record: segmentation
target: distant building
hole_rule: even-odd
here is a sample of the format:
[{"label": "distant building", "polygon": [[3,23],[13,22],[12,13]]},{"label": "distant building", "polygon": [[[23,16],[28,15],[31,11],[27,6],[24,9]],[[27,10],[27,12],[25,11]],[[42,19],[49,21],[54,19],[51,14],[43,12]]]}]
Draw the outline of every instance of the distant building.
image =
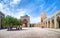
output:
[{"label": "distant building", "polygon": [[41,27],[40,21],[39,23],[35,23],[34,26],[35,27]]},{"label": "distant building", "polygon": [[41,15],[41,22],[37,23],[35,23],[34,27],[46,27],[44,23],[44,21],[47,17],[45,12],[44,11]]},{"label": "distant building", "polygon": [[2,18],[4,15],[1,11],[0,13],[0,28],[2,28]]},{"label": "distant building", "polygon": [[30,24],[30,27],[34,27],[34,24]]},{"label": "distant building", "polygon": [[23,23],[22,27],[30,27],[30,15],[29,17],[26,13],[25,15],[20,17]]}]

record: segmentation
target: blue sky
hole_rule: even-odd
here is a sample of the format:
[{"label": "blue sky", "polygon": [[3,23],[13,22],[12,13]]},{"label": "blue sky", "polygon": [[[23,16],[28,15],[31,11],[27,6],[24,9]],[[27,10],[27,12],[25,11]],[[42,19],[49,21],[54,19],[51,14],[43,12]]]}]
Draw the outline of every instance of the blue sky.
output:
[{"label": "blue sky", "polygon": [[60,0],[0,0],[0,11],[4,13],[5,15],[9,15],[19,19],[21,17],[19,16],[24,16],[25,13],[29,15],[30,17],[30,23],[36,23],[40,22],[41,15],[43,12],[43,11],[48,15],[46,16],[50,16],[57,11],[60,10]]}]

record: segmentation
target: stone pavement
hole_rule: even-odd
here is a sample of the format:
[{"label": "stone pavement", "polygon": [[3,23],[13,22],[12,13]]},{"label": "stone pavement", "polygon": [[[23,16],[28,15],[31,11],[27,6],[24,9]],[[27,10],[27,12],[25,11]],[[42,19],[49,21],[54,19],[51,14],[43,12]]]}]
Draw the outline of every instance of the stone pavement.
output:
[{"label": "stone pavement", "polygon": [[44,29],[52,31],[59,32],[60,34],[60,29],[48,28],[44,28]]},{"label": "stone pavement", "polygon": [[58,32],[51,31],[43,28],[44,29],[40,28],[23,28],[23,30],[17,31],[7,31],[6,29],[4,30],[0,30],[0,38],[60,38],[60,33]]}]

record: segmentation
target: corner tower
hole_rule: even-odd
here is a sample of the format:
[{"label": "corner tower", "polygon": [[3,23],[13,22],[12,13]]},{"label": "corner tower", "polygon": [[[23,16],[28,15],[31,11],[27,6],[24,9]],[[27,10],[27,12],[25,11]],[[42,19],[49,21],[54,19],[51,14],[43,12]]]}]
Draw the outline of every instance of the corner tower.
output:
[{"label": "corner tower", "polygon": [[47,17],[45,12],[43,12],[41,16],[41,27],[45,27],[44,21]]}]

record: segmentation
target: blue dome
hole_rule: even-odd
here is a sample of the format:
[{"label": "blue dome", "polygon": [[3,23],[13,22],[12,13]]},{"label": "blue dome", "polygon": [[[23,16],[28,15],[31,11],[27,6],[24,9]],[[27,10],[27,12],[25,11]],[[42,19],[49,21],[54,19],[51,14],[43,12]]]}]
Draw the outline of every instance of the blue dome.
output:
[{"label": "blue dome", "polygon": [[28,16],[25,12],[24,16]]}]

